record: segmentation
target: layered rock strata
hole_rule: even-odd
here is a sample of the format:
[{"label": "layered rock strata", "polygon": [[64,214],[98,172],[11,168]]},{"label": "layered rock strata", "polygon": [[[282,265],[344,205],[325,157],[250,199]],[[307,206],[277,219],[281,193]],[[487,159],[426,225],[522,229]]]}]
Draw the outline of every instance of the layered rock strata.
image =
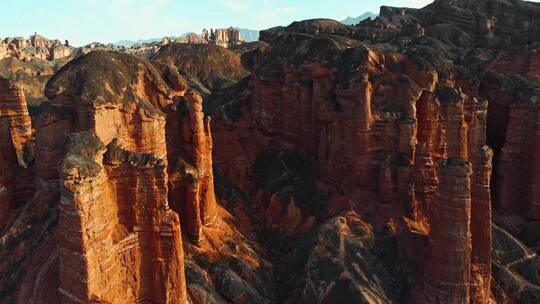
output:
[{"label": "layered rock strata", "polygon": [[[482,90],[490,100],[494,100],[490,105],[490,112],[488,116],[488,135],[496,153],[495,194],[496,203],[507,213],[521,215],[532,220],[538,219],[538,184],[537,180],[538,170],[535,164],[538,153],[539,108],[538,101],[540,84],[517,75],[505,75],[492,72],[488,72],[484,78]],[[495,134],[490,134],[490,130]],[[494,130],[499,130],[496,134]]]},{"label": "layered rock strata", "polygon": [[[58,270],[57,295],[42,300],[47,303],[55,298],[67,303],[107,302],[114,303],[140,302],[165,303],[187,303],[187,292],[184,271],[184,256],[179,210],[188,234],[198,246],[203,237],[203,227],[216,223],[218,218],[214,193],[211,150],[210,121],[203,116],[201,97],[192,91],[188,92],[186,83],[174,67],[161,66],[157,68],[147,61],[130,55],[107,52],[93,52],[72,62],[50,80],[45,90],[49,100],[40,106],[40,113],[36,121],[37,159],[34,167],[39,186],[36,194],[46,200],[55,201],[56,194],[60,193],[58,226],[55,231],[57,247],[49,241],[57,258],[51,268]],[[10,85],[10,115],[18,110],[21,117],[13,115],[6,118],[23,120],[13,132],[11,145],[20,148],[27,138],[22,105],[25,97],[16,94],[18,87]],[[169,189],[177,183],[187,185],[182,197],[173,197],[176,203],[181,202],[182,206],[174,205],[174,210],[169,207]],[[176,174],[181,168],[173,166],[168,158],[181,161],[192,170],[173,180],[169,178],[169,173]],[[24,223],[17,218],[10,230]],[[15,267],[26,272],[25,264]],[[12,147],[14,160],[17,154]]]},{"label": "layered rock strata", "polygon": [[431,213],[431,225],[429,235],[429,246],[428,259],[424,276],[425,284],[423,291],[425,299],[423,303],[469,303],[470,292],[471,246],[471,233],[470,229],[471,215],[471,184],[470,177],[472,170],[470,163],[460,159],[451,158],[446,160],[442,160],[439,166],[441,178],[436,196],[436,200]]},{"label": "layered rock strata", "polygon": [[0,78],[0,136],[2,139],[0,145],[0,228],[9,220],[19,204],[31,197],[33,193],[33,180],[27,169],[33,157],[33,140],[34,132],[32,128],[32,124],[22,87],[16,83]]},{"label": "layered rock strata", "polygon": [[470,228],[472,236],[471,279],[471,303],[489,303],[491,286],[491,266],[492,262],[491,249],[493,245],[492,236],[492,215],[490,182],[492,173],[492,164],[493,152],[488,146],[483,146],[472,156],[471,160],[474,170],[471,179],[471,219]]},{"label": "layered rock strata", "polygon": [[[59,207],[60,217],[57,234],[59,239],[60,283],[59,291],[65,303],[113,302],[187,303],[182,242],[178,215],[169,208],[167,202],[167,183],[166,162],[150,154],[143,154],[124,150],[115,139],[106,149],[97,136],[91,133],[76,133],[69,136],[66,145],[68,150],[60,169],[61,198]],[[126,188],[127,184],[137,186]]]},{"label": "layered rock strata", "polygon": [[[417,250],[430,252],[415,275],[430,288],[423,301],[430,303],[459,301],[484,303],[490,298],[490,254],[486,246],[490,246],[491,201],[489,188],[491,167],[490,152],[486,149],[487,101],[475,90],[461,82],[456,75],[441,72],[435,67],[418,65],[413,56],[394,53],[382,53],[337,36],[309,35],[285,31],[274,38],[269,38],[270,46],[261,48],[246,55],[252,74],[249,86],[249,104],[244,104],[241,117],[233,124],[249,134],[260,133],[267,137],[282,140],[282,146],[292,145],[314,163],[322,191],[349,193],[359,191],[362,203],[355,201],[353,193],[342,199],[331,200],[326,208],[334,211],[344,207],[373,210],[383,219],[401,214],[406,216],[409,229],[433,245]],[[263,195],[254,197],[258,208],[264,208],[259,214],[275,215],[277,205],[289,206],[290,212],[280,212],[283,216],[300,223],[309,215],[308,207],[299,208],[296,201],[282,203],[275,195],[266,203]],[[454,206],[456,213],[438,210],[446,205],[441,197],[451,200],[454,183],[462,184],[462,204]],[[451,162],[445,159],[458,159],[466,169],[461,177],[451,177],[440,164]],[[219,152],[230,150],[220,140],[215,147],[218,166],[222,172],[236,172]],[[214,129],[214,137],[229,136],[219,122]],[[454,240],[449,240],[443,236],[450,227],[460,233]],[[246,177],[241,175],[229,175],[243,185]],[[445,261],[445,268],[436,268],[440,261]],[[287,236],[296,233],[287,226]],[[378,197],[374,199],[366,193],[377,193]]]}]

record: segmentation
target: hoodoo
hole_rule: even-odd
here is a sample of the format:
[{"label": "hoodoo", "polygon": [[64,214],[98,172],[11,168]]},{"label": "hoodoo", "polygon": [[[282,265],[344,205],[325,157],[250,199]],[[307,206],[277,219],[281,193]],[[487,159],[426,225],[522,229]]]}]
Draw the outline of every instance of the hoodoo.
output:
[{"label": "hoodoo", "polygon": [[7,38],[0,42],[0,119],[0,303],[106,303],[213,304],[340,303],[487,304],[540,303],[540,82],[540,4],[521,0],[438,0],[419,9],[382,6],[378,16],[349,25],[331,19],[309,19],[261,31],[259,42],[246,43],[234,27],[175,38],[171,36],[130,46],[95,43],[77,49],[35,34],[29,38]]}]

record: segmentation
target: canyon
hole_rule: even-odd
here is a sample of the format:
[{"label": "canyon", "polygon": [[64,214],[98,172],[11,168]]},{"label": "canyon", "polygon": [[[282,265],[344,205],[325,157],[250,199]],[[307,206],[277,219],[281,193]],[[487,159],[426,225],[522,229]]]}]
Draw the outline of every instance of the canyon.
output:
[{"label": "canyon", "polygon": [[[311,19],[261,31],[259,42],[243,43],[239,31],[217,30],[187,37],[182,41],[165,40],[148,48],[122,48],[97,44],[57,56],[37,33],[30,41],[7,39],[0,47],[5,62],[0,71],[0,303],[449,303],[540,303],[540,164],[540,4],[518,0],[437,0],[421,9],[381,7],[379,15],[350,26],[330,19]],[[21,55],[26,43],[49,51],[48,55]]]}]

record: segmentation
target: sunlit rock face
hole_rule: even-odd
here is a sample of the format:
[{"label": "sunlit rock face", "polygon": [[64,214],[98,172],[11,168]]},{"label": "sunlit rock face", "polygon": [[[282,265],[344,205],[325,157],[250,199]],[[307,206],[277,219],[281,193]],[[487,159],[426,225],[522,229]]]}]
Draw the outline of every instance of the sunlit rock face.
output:
[{"label": "sunlit rock face", "polygon": [[50,40],[36,33],[27,39],[20,37],[9,37],[0,42],[0,59],[8,57],[12,57],[20,60],[27,61],[34,59],[47,60],[51,61],[57,59],[68,57],[72,54],[74,48],[70,47],[67,41],[64,43],[58,40]]},{"label": "sunlit rock face", "polygon": [[[0,298],[7,303],[333,303],[539,303],[539,247],[539,136],[537,59],[539,4],[520,1],[438,1],[419,9],[382,7],[378,18],[350,27],[329,19],[312,19],[262,31],[259,43],[232,45],[241,38],[232,31],[211,31],[203,44],[179,44],[165,38],[161,44],[116,52],[83,50],[48,80],[41,103],[26,102],[23,91],[34,96],[31,82],[0,81],[0,169]],[[32,41],[13,39],[9,42],[19,48],[29,43],[48,48],[47,41],[36,35]],[[217,40],[226,42],[229,50],[219,46]]]}]

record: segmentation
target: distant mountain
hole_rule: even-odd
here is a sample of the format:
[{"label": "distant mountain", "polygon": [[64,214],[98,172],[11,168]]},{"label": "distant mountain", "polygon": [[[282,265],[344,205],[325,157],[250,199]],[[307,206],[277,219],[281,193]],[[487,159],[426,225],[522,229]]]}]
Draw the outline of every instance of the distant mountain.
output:
[{"label": "distant mountain", "polygon": [[114,44],[119,46],[130,47],[131,47],[137,44],[150,43],[159,42],[163,39],[161,38],[151,38],[149,39],[140,39],[135,41],[133,40],[123,40],[113,43]]},{"label": "distant mountain", "polygon": [[367,12],[355,18],[351,17],[347,17],[345,20],[339,21],[342,23],[348,25],[355,25],[364,20],[370,18],[374,19],[378,15],[371,12]]},{"label": "distant mountain", "polygon": [[[128,48],[138,44],[144,44],[160,42],[162,41],[163,37],[162,38],[158,38],[140,39],[135,41],[133,40],[122,40],[114,43],[112,44],[120,46],[129,47]],[[191,33],[190,32],[182,34],[180,37],[183,37]],[[169,36],[172,38],[180,38],[176,36],[175,36]]]},{"label": "distant mountain", "polygon": [[239,28],[240,31],[243,38],[246,42],[251,42],[260,40],[259,39],[259,32],[258,30],[254,30]]},{"label": "distant mountain", "polygon": [[[131,47],[138,44],[144,44],[160,42],[162,41],[162,38],[148,38],[150,39],[128,40],[123,40],[113,43],[115,45],[127,47]],[[248,42],[259,41],[259,31],[257,30],[246,29],[240,28],[240,31],[245,41]],[[178,37],[172,35],[172,38],[179,38],[184,37],[193,32],[187,32]]]}]

